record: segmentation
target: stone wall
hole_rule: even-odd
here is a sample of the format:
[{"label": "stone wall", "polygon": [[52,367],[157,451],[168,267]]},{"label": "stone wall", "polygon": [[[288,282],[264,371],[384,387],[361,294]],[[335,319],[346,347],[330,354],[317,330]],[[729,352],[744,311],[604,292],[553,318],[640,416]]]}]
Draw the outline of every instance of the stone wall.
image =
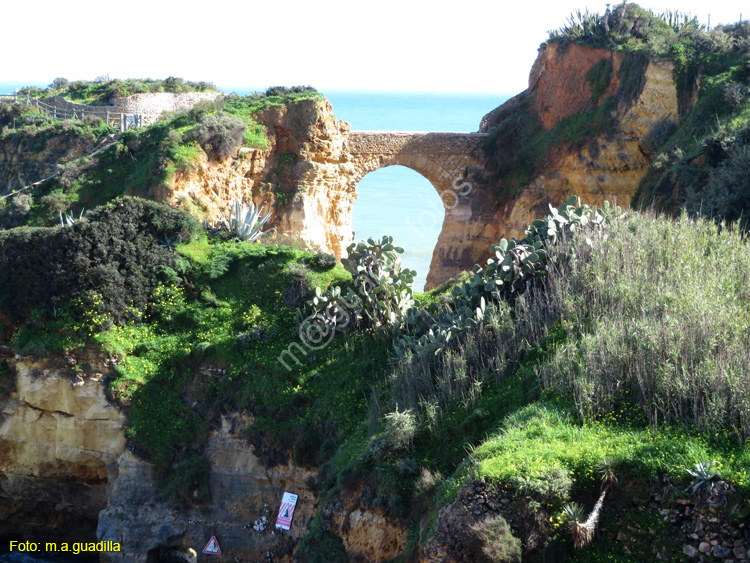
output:
[{"label": "stone wall", "polygon": [[113,99],[115,111],[126,113],[159,114],[166,111],[176,111],[190,108],[200,101],[209,100],[214,100],[223,94],[217,92],[187,92],[183,93],[169,93],[137,94],[127,97]]},{"label": "stone wall", "polygon": [[141,114],[156,116],[166,111],[173,111],[190,108],[200,101],[215,99],[222,94],[218,92],[189,92],[178,94],[170,93],[136,94],[128,97],[112,99],[114,105],[104,106],[79,104],[68,100],[62,96],[56,96],[42,100],[47,105],[61,109],[100,114],[108,112],[112,113]]}]

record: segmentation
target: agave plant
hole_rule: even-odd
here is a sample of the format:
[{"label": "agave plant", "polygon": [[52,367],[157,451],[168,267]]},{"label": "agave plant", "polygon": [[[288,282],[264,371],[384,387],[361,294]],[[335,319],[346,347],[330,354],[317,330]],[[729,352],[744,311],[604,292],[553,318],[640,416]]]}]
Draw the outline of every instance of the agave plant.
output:
[{"label": "agave plant", "polygon": [[170,251],[174,251],[175,247],[178,242],[176,238],[173,238],[166,234],[165,234],[163,238],[158,241],[161,246]]},{"label": "agave plant", "polygon": [[261,217],[263,208],[256,208],[255,204],[251,202],[249,207],[244,206],[240,200],[235,200],[230,210],[229,218],[223,218],[216,221],[213,226],[210,221],[204,221],[203,225],[205,229],[214,231],[225,230],[234,234],[239,240],[253,242],[260,238],[263,234],[262,227],[268,220],[271,214],[270,211]]},{"label": "agave plant", "polygon": [[63,214],[60,210],[59,214],[60,218],[60,223],[61,227],[72,226],[77,220],[79,221],[83,219],[85,208],[81,210],[81,211],[77,219],[72,212],[66,212],[63,216]]},{"label": "agave plant", "polygon": [[249,208],[246,208],[239,200],[235,200],[233,207],[234,214],[230,214],[230,218],[228,222],[229,230],[234,233],[239,240],[252,242],[258,239],[263,233],[261,229],[271,215],[270,211],[261,217],[263,208],[256,208],[255,204],[251,201]]},{"label": "agave plant", "polygon": [[710,462],[699,462],[695,464],[695,471],[687,469],[687,472],[696,479],[686,490],[692,489],[693,494],[700,491],[702,485],[705,489],[707,494],[711,494],[713,490],[712,480],[716,477],[720,475],[719,471],[714,469],[718,462],[714,460]]}]

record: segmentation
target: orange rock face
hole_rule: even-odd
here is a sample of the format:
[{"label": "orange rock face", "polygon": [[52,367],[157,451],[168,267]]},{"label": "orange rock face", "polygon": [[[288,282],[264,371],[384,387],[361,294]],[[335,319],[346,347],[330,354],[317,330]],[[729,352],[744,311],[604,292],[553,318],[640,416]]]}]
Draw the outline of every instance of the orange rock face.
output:
[{"label": "orange rock face", "polygon": [[651,155],[642,147],[644,138],[655,125],[666,119],[676,119],[678,115],[677,93],[673,79],[673,62],[665,59],[643,59],[642,68],[626,76],[626,55],[574,45],[551,44],[542,47],[531,72],[529,89],[485,117],[482,124],[483,130],[488,130],[493,118],[503,110],[519,106],[521,98],[546,131],[573,114],[595,108],[587,73],[599,62],[610,57],[612,62],[611,78],[600,99],[613,95],[615,104],[610,116],[612,126],[574,146],[561,140],[550,147],[537,167],[512,197],[493,201],[489,186],[485,187],[485,201],[477,206],[476,221],[467,230],[472,248],[463,249],[467,256],[474,256],[477,262],[490,253],[487,244],[495,244],[500,238],[521,237],[530,222],[548,213],[550,204],[556,207],[572,195],[579,196],[583,202],[593,206],[601,206],[605,200],[627,207],[649,165]]},{"label": "orange rock face", "polygon": [[611,59],[612,69],[609,82],[601,97],[603,99],[616,93],[619,87],[619,73],[624,54],[575,45],[566,46],[543,44],[530,73],[528,93],[531,94],[531,108],[538,116],[544,128],[549,129],[563,119],[577,112],[584,112],[592,107],[592,92],[588,77],[588,71],[601,61]]}]

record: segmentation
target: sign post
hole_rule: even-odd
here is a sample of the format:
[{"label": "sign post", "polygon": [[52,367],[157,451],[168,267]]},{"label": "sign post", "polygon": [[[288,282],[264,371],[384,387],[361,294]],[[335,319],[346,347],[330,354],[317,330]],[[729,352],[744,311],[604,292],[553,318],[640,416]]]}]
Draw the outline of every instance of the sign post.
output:
[{"label": "sign post", "polygon": [[221,550],[217,540],[213,535],[203,550],[203,554],[222,554]]},{"label": "sign post", "polygon": [[285,492],[283,496],[275,527],[286,530],[290,530],[294,512],[297,503],[298,495]]}]

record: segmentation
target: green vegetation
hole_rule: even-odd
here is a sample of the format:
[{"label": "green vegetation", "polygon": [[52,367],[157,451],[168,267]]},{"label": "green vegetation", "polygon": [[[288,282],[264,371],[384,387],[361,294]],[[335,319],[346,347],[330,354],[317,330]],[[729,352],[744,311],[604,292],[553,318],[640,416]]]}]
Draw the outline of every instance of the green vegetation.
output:
[{"label": "green vegetation", "polygon": [[[602,221],[589,209],[567,205],[530,227],[530,240],[516,246],[498,244],[497,273],[507,257],[517,255],[520,284],[510,283],[507,292],[471,285],[473,279],[418,297],[439,324],[451,322],[469,291],[481,290],[483,313],[444,342],[438,355],[413,355],[388,366],[394,331],[404,330],[398,314],[382,298],[373,300],[346,329],[346,338],[332,338],[327,346],[308,348],[288,370],[278,359],[300,337],[298,307],[316,306],[312,287],[363,286],[367,269],[377,271],[384,296],[402,282],[391,239],[363,243],[353,250],[346,271],[325,255],[207,235],[184,213],[128,197],[98,209],[66,228],[10,230],[0,236],[0,283],[9,288],[0,306],[15,348],[24,353],[47,354],[95,343],[118,361],[109,392],[129,413],[128,435],[140,452],[151,457],[164,493],[197,505],[207,501],[205,445],[209,430],[221,414],[245,410],[256,418],[246,435],[263,462],[270,465],[292,458],[296,464],[320,468],[314,486],[325,499],[367,484],[361,503],[418,519],[439,503],[451,503],[463,481],[479,478],[513,492],[547,522],[539,528],[562,558],[579,558],[585,553],[617,553],[618,543],[595,541],[575,554],[564,523],[564,505],[584,499],[608,475],[647,489],[668,476],[675,495],[683,494],[697,462],[716,461],[699,488],[704,491],[714,469],[739,488],[742,498],[750,498],[750,459],[742,444],[747,436],[747,380],[750,249],[736,228],[683,217],[677,222],[633,212]],[[516,558],[518,543],[501,521],[474,530],[475,556]],[[330,549],[340,552],[339,540],[320,524],[299,546],[309,560]],[[605,502],[601,526],[612,524]],[[542,247],[549,259],[537,272]],[[98,270],[85,261],[97,258]]]},{"label": "green vegetation", "polygon": [[476,545],[472,545],[475,561],[490,563],[521,563],[521,542],[513,536],[510,527],[505,519],[501,516],[485,519],[472,528],[474,535],[472,539]]},{"label": "green vegetation", "polygon": [[[162,186],[170,186],[176,174],[190,169],[200,158],[225,159],[237,153],[241,146],[267,148],[265,127],[256,121],[257,112],[322,97],[315,90],[307,87],[269,89],[266,94],[255,94],[247,97],[227,96],[214,101],[199,102],[192,109],[175,114],[165,114],[160,121],[150,126],[124,132],[109,149],[91,157],[85,157],[59,166],[60,173],[51,180],[0,201],[0,228],[10,228],[21,225],[36,226],[50,226],[58,223],[60,213],[71,212],[77,216],[83,208],[90,209],[123,195],[134,195],[152,198],[159,193]],[[93,118],[61,121],[55,120],[19,104],[8,104],[0,108],[0,144],[13,148],[21,147],[27,153],[44,151],[47,146],[69,146],[72,141],[91,148],[115,131]],[[197,213],[204,214],[206,210],[196,209]],[[49,156],[54,160],[56,152]]]},{"label": "green vegetation", "polygon": [[622,3],[611,10],[607,9],[604,15],[579,10],[569,17],[566,25],[559,29],[551,31],[548,42],[569,42],[601,48],[632,51],[645,51],[652,55],[661,56],[668,55],[672,46],[686,36],[706,29],[696,18],[674,11],[668,11],[658,14],[632,3]]},{"label": "green vegetation", "polygon": [[111,105],[111,100],[115,98],[127,97],[135,94],[150,93],[217,92],[215,85],[211,83],[186,81],[182,78],[170,77],[163,79],[111,79],[107,76],[102,76],[93,81],[77,80],[72,82],[62,77],[56,78],[46,89],[31,87],[23,88],[18,94],[41,98],[58,95],[63,96],[74,102],[87,105]]}]

